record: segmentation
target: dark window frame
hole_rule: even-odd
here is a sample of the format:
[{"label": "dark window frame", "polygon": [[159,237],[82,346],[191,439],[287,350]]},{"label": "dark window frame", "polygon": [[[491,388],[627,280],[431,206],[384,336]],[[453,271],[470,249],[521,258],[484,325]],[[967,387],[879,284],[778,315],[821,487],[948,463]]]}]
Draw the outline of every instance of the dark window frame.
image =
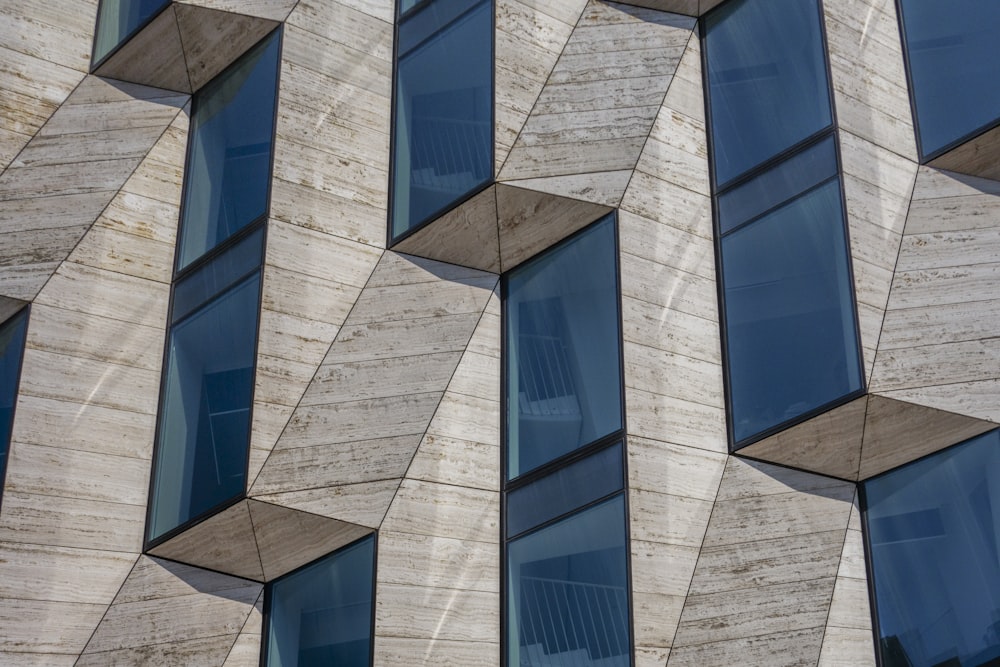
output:
[{"label": "dark window frame", "polygon": [[[275,92],[272,110],[272,123],[271,150],[265,209],[263,214],[179,270],[180,244],[176,244],[163,348],[159,395],[157,405],[154,442],[146,503],[143,552],[147,552],[216,514],[246,499],[246,486],[249,482],[249,460],[256,389],[256,381],[250,385],[249,424],[244,465],[244,490],[235,497],[218,503],[210,508],[194,515],[186,521],[154,538],[150,538],[154,494],[156,486],[156,472],[161,450],[163,446],[160,419],[166,403],[168,367],[173,329],[196,315],[257,273],[260,277],[256,308],[252,377],[256,379],[261,319],[260,315],[263,303],[263,285],[272,191],[277,123],[281,78],[281,56],[283,49],[284,27],[280,25],[248,48],[247,52],[271,38],[277,39],[278,63],[275,79]],[[258,267],[245,273],[189,311],[175,322],[174,315],[176,287],[186,278],[195,274],[257,231],[261,233],[261,259]],[[188,132],[181,200],[178,215],[177,241],[180,237],[180,224],[188,195],[188,182],[187,173],[194,133]],[[196,112],[198,98],[196,92],[192,102],[191,117]],[[216,76],[221,76],[228,71],[228,67]],[[240,62],[238,57],[231,65]]]},{"label": "dark window frame", "polygon": [[[490,139],[491,162],[490,169],[491,176],[483,182],[455,201],[437,210],[418,223],[412,225],[405,231],[397,235],[393,234],[393,220],[395,205],[396,179],[396,116],[398,109],[397,99],[399,60],[399,33],[401,25],[408,19],[432,4],[433,0],[419,0],[406,12],[401,13],[400,8],[403,0],[396,0],[394,9],[393,48],[390,117],[390,133],[387,210],[386,219],[386,248],[390,248],[420,231],[447,213],[459,207],[491,187],[495,183],[496,137],[496,0],[486,0],[491,6],[491,49],[490,60],[493,64],[490,86],[491,106]],[[461,16],[465,16],[478,6],[478,1],[475,6],[467,9]],[[440,26],[436,33],[448,26]]]},{"label": "dark window frame", "polygon": [[904,22],[902,0],[895,0],[896,18],[899,33],[906,80],[908,97],[914,129],[915,143],[917,151],[919,164],[924,165],[960,146],[1000,126],[1000,112],[996,118],[974,129],[946,144],[942,147],[930,152],[925,152],[921,135],[919,117],[917,106],[908,39]]},{"label": "dark window frame", "polygon": [[161,14],[171,6],[173,0],[162,0],[162,6],[146,19],[120,39],[118,43],[103,56],[99,60],[95,61],[97,41],[97,36],[99,33],[101,14],[101,9],[107,0],[100,0],[96,14],[93,33],[94,37],[91,44],[90,67],[89,72],[92,74],[117,53],[124,45],[141,32],[155,20]]},{"label": "dark window frame", "polygon": [[[815,2],[820,19],[820,32],[830,111],[831,123],[825,127],[732,178],[719,190],[715,168],[711,94],[708,78],[708,56],[706,42],[706,23],[703,16],[698,23],[701,56],[703,97],[710,181],[717,292],[719,307],[719,323],[728,448],[731,455],[741,449],[859,398],[867,393],[867,385],[850,240],[848,212],[844,183],[843,163],[841,153],[839,124],[833,87],[823,0],[810,0]],[[722,234],[720,225],[718,202],[719,197],[769,171],[789,159],[813,147],[832,135],[834,143],[842,213],[842,227],[847,255],[847,271],[853,310],[855,344],[857,349],[861,384],[859,389],[740,440],[735,439],[730,372],[726,299],[721,247],[723,237],[748,226],[765,215],[759,214]],[[774,208],[786,205],[802,195],[803,191]],[[706,15],[720,11],[725,7],[725,2],[712,9]]]},{"label": "dark window frame", "polygon": [[20,325],[11,323],[18,319],[23,319],[24,330],[19,343],[21,348],[21,352],[17,364],[12,395],[12,401],[9,426],[6,432],[0,432],[0,440],[5,450],[5,454],[0,460],[0,506],[2,508],[3,492],[8,464],[11,454],[13,429],[16,416],[19,392],[23,369],[24,355],[26,349],[28,328],[30,324],[30,317],[31,303],[29,302],[0,323],[0,328]]},{"label": "dark window frame", "polygon": [[372,611],[370,619],[370,633],[371,647],[368,663],[369,667],[375,667],[374,654],[377,597],[379,538],[379,530],[373,530],[372,532],[298,567],[291,571],[264,583],[262,607],[261,644],[259,659],[259,667],[267,667],[273,592],[273,586],[277,583],[342,551],[360,544],[364,540],[373,539],[373,548],[371,592],[371,601]]},{"label": "dark window frame", "polygon": [[937,456],[944,452],[958,448],[978,438],[994,432],[1000,429],[996,428],[927,454],[889,470],[860,481],[856,483],[865,563],[866,583],[871,621],[873,648],[876,663],[876,667],[886,667],[881,650],[881,631],[878,612],[877,597],[875,587],[875,575],[871,537],[871,531],[868,518],[868,495],[866,486],[867,482],[891,475],[899,470],[919,463]]},{"label": "dark window frame", "polygon": [[[621,290],[620,229],[617,208],[533,256],[524,260],[500,276],[501,317],[501,371],[500,406],[501,412],[500,453],[501,465],[499,541],[500,559],[500,666],[507,667],[510,657],[508,640],[510,601],[508,593],[508,544],[533,533],[554,525],[586,510],[621,496],[624,504],[625,564],[628,610],[628,638],[630,650],[629,660],[631,665],[635,665],[634,601],[633,596],[631,558],[631,514],[630,510],[627,425],[622,298]],[[610,215],[613,228],[614,245],[613,249],[616,278],[616,301],[617,313],[621,424],[621,428],[526,472],[513,479],[508,479],[508,376],[505,363],[509,354],[507,343],[509,276],[522,265],[541,255],[565,246],[597,225],[605,221]],[[617,443],[621,443],[623,485],[621,490],[613,492],[530,527],[511,537],[507,537],[507,494],[524,487],[572,464],[612,447]]]}]

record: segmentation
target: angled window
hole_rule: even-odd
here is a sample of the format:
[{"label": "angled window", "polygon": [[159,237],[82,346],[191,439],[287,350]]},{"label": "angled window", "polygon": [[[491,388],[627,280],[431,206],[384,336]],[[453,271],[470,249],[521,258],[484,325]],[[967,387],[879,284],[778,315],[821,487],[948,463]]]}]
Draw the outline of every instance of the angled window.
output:
[{"label": "angled window", "polygon": [[372,659],[372,633],[373,621],[375,536],[371,535],[268,584],[266,592],[263,667],[369,667]]},{"label": "angled window", "polygon": [[489,182],[493,173],[493,0],[432,0],[425,2],[400,0],[397,33],[393,139],[390,237],[393,241],[440,214]]},{"label": "angled window", "polygon": [[239,498],[245,491],[249,445],[261,279],[278,66],[279,34],[275,31],[195,96],[177,254],[177,272],[174,280],[146,537],[153,542]]},{"label": "angled window", "polygon": [[716,184],[723,186],[752,168],[794,146],[831,125],[832,117],[819,4],[814,0],[730,0],[705,17],[706,70],[711,104],[711,129]]},{"label": "angled window", "polygon": [[177,270],[183,270],[198,258],[252,224],[261,221],[267,214],[277,86],[279,40],[277,33],[273,33],[199,91],[195,97],[185,178],[185,198],[178,239]]},{"label": "angled window", "polygon": [[123,42],[162,9],[170,4],[169,0],[101,0],[98,15],[92,62],[98,63],[113,51]]},{"label": "angled window", "polygon": [[875,602],[877,638],[882,667],[992,666],[1000,664],[1000,430],[995,430],[863,483],[863,502]]},{"label": "angled window", "polygon": [[20,371],[26,336],[28,317],[28,309],[24,308],[12,317],[0,324],[0,498],[1,500],[7,455],[9,449]]},{"label": "angled window", "polygon": [[503,306],[505,336],[506,436],[505,512],[506,612],[505,663],[511,667],[528,665],[631,666],[631,631],[628,586],[628,546],[625,498],[620,326],[615,221],[610,215],[505,276]]},{"label": "angled window", "polygon": [[609,216],[577,236],[512,271],[506,278],[505,315],[506,319],[507,433],[507,475],[510,480],[620,430],[623,424],[617,274],[614,218]]},{"label": "angled window", "polygon": [[709,101],[717,234],[719,249],[730,431],[734,448],[742,447],[796,420],[831,407],[864,390],[851,269],[819,4],[816,0],[732,0],[708,15],[704,23],[704,42]]},{"label": "angled window", "polygon": [[1000,27],[1000,4],[992,0],[950,0],[946,3],[923,0],[899,0],[899,4],[921,155],[926,159],[930,159],[968,138],[1000,122],[1000,42],[996,38]]}]

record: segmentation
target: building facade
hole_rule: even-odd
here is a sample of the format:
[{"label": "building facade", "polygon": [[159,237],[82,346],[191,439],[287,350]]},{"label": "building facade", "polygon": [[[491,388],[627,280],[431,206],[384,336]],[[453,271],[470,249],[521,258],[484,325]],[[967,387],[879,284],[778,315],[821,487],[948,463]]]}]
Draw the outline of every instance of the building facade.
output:
[{"label": "building facade", "polygon": [[1000,9],[987,0],[347,0],[4,0],[0,23],[0,665],[40,665],[701,667],[731,665],[845,667],[1000,665],[1000,120]]}]

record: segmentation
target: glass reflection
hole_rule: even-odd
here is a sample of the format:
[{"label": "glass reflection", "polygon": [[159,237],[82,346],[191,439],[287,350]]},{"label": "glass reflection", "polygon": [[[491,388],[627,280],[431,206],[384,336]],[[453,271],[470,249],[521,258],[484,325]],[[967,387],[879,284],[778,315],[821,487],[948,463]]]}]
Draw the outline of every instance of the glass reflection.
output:
[{"label": "glass reflection", "polygon": [[2,497],[2,491],[7,453],[9,446],[17,393],[19,372],[24,348],[28,318],[28,310],[24,309],[0,325],[0,497]]},{"label": "glass reflection", "polygon": [[248,452],[260,278],[259,271],[172,328],[168,347],[163,400],[159,420],[159,438],[150,513],[149,540],[154,539],[244,492]]},{"label": "glass reflection", "polygon": [[169,3],[169,0],[101,0],[94,46],[93,62],[97,63],[111,52],[126,38]]},{"label": "glass reflection", "polygon": [[507,450],[508,480],[622,428],[617,274],[614,218],[610,215],[581,234],[514,270],[508,277],[505,305],[507,356]]},{"label": "glass reflection", "polygon": [[1000,664],[1000,431],[996,430],[865,483],[866,513],[879,631],[879,648],[883,667],[985,667]]},{"label": "glass reflection", "polygon": [[720,232],[724,234],[838,174],[838,167],[833,134],[815,144],[797,153],[768,171],[719,195],[717,205]]},{"label": "glass reflection", "polygon": [[492,2],[488,0],[472,3],[467,0],[435,0],[406,17],[398,29],[397,83],[393,143],[394,151],[392,236],[398,237],[454,203],[491,179],[493,170],[492,131],[492,41]]},{"label": "glass reflection", "polygon": [[922,153],[928,156],[1000,118],[1000,42],[996,38],[1000,25],[1000,3],[990,0],[951,0],[947,3],[924,0],[900,0]]},{"label": "glass reflection", "polygon": [[241,229],[265,215],[268,199],[278,64],[279,40],[277,31],[248,52],[235,64],[199,91],[196,96],[191,124],[191,138],[185,176],[186,189],[178,245],[177,267],[179,271]]},{"label": "glass reflection", "polygon": [[374,555],[375,539],[373,534],[271,584],[268,612],[266,667],[369,667],[372,648],[371,635],[373,600]]},{"label": "glass reflection", "polygon": [[626,563],[625,499],[620,495],[508,544],[508,665],[530,666],[571,665],[575,667],[628,667],[631,663],[629,624],[629,604]]},{"label": "glass reflection", "polygon": [[705,17],[705,42],[711,111],[712,141],[716,182],[720,187],[746,171],[789,148],[831,124],[832,120],[819,8],[816,0],[732,0]]},{"label": "glass reflection", "polygon": [[507,537],[509,538],[552,519],[623,489],[624,481],[622,442],[612,446],[563,467],[507,494]]},{"label": "glass reflection", "polygon": [[726,318],[729,380],[734,438],[737,443],[863,388],[846,243],[838,180],[834,179],[721,239]]}]

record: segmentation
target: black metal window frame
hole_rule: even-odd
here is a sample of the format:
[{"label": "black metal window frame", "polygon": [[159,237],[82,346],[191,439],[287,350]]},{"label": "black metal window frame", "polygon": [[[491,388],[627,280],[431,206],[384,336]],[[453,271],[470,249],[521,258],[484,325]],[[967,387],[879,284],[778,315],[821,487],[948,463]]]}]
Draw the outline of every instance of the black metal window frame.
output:
[{"label": "black metal window frame", "polygon": [[96,54],[97,36],[99,33],[99,29],[101,14],[101,8],[107,0],[100,0],[95,18],[94,31],[94,38],[91,45],[91,58],[90,72],[92,74],[119,51],[128,42],[152,23],[156,18],[170,7],[172,0],[164,0],[163,5],[150,16],[122,38],[117,45],[98,61],[93,61]]},{"label": "black metal window frame", "polygon": [[[848,403],[866,394],[867,386],[864,370],[864,353],[862,345],[849,232],[847,200],[844,188],[843,167],[839,137],[839,126],[833,87],[823,0],[814,0],[818,7],[824,64],[830,105],[831,121],[829,125],[729,180],[719,189],[715,171],[711,100],[706,42],[706,23],[703,16],[699,21],[699,32],[705,112],[712,209],[721,348],[728,445],[731,454],[747,446]],[[722,234],[718,206],[719,197],[769,171],[785,161],[812,147],[831,136],[834,140],[840,199],[843,213],[842,225],[847,256],[847,264],[854,318],[854,332],[858,355],[858,366],[861,371],[861,388],[791,419],[786,420],[743,440],[737,441],[734,432],[727,326],[725,289],[721,247],[722,238],[751,224],[770,212],[802,195],[804,191]],[[720,11],[726,6],[724,2],[712,9],[707,15]]]},{"label": "black metal window frame", "polygon": [[861,527],[866,576],[866,582],[871,620],[873,645],[876,663],[876,667],[887,667],[883,658],[880,643],[881,633],[875,584],[875,575],[870,536],[870,528],[868,518],[868,501],[866,483],[892,474],[901,469],[935,457],[942,453],[962,446],[970,441],[990,433],[999,429],[992,429],[981,434],[967,438],[959,442],[934,452],[925,455],[889,470],[883,472],[856,483]]},{"label": "black metal window frame", "polygon": [[[398,235],[393,235],[393,218],[395,205],[396,177],[396,115],[398,111],[397,91],[398,87],[399,53],[399,32],[402,25],[421,10],[431,5],[434,0],[419,0],[406,12],[399,12],[403,0],[396,0],[393,46],[393,62],[390,119],[390,141],[388,183],[388,200],[386,220],[386,247],[390,248],[394,245],[415,234],[448,212],[461,206],[493,185],[495,179],[491,178],[452,203],[437,210],[418,223],[411,225],[409,229]],[[491,106],[492,120],[490,124],[490,140],[492,159],[495,163],[496,145],[496,80],[495,64],[491,77]],[[491,61],[495,63],[496,49],[496,0],[489,0],[493,8],[491,15],[492,25],[490,46],[491,50]],[[475,9],[477,5],[473,5],[452,21],[436,30],[435,35]],[[491,171],[495,170],[495,165],[491,165]]]},{"label": "black metal window frame", "polygon": [[375,667],[374,654],[376,603],[378,572],[379,532],[375,530],[370,533],[317,558],[291,571],[264,584],[262,612],[261,639],[261,645],[259,659],[259,667],[267,667],[269,643],[269,634],[272,611],[273,586],[284,579],[292,576],[309,567],[346,549],[354,546],[367,539],[373,539],[373,554],[371,591],[372,609],[369,628],[371,644],[368,663],[369,667]]},{"label": "black metal window frame", "polygon": [[18,391],[20,385],[28,328],[30,324],[30,316],[31,304],[30,302],[13,313],[0,324],[0,328],[7,326],[19,318],[24,318],[24,332],[20,342],[21,353],[17,363],[12,399],[12,404],[9,427],[6,432],[0,432],[0,442],[4,445],[6,453],[0,461],[0,507],[2,507],[3,493],[6,477],[6,473],[11,454],[12,439],[14,422],[16,416]]},{"label": "black metal window frame", "polygon": [[[283,30],[280,24],[247,50],[251,50],[276,34],[279,63],[276,74],[272,121],[271,151],[265,210],[263,214],[180,270],[176,268],[180,261],[181,246],[178,242],[175,247],[174,274],[171,285],[162,358],[161,381],[156,416],[156,427],[145,517],[144,552],[166,542],[208,518],[246,498],[246,487],[240,495],[209,508],[154,539],[149,538],[156,478],[156,467],[163,444],[159,420],[166,402],[166,383],[170,345],[173,329],[199,313],[258,271],[261,276],[261,287],[258,292],[252,375],[256,377],[256,363],[260,329],[260,316],[263,300],[263,269],[265,264],[268,226],[267,221],[270,212],[275,151],[273,150],[277,126],[278,103],[280,95],[280,56],[283,46]],[[177,321],[173,321],[176,287],[186,278],[195,274],[247,238],[257,232],[261,232],[261,259],[258,267],[243,274],[204,301]],[[187,172],[194,134],[189,131],[185,156],[184,179],[178,217],[182,220],[188,196]],[[256,393],[256,382],[250,386],[250,420],[244,465],[244,480],[248,484],[250,443],[252,436],[253,407]],[[191,117],[195,115],[198,105],[197,91],[192,98]],[[227,72],[227,68],[216,76],[222,76]],[[179,226],[176,239],[181,239]]]},{"label": "black metal window frame", "polygon": [[914,130],[915,141],[920,164],[926,164],[962,145],[1000,126],[1000,114],[994,119],[968,132],[934,151],[926,153],[924,149],[920,131],[919,115],[917,107],[912,67],[909,54],[909,46],[904,22],[902,0],[895,0],[896,16],[900,39],[904,68],[906,75],[907,90]]},{"label": "black metal window frame", "polygon": [[[508,481],[508,434],[509,426],[508,375],[505,364],[509,354],[507,343],[509,275],[536,257],[566,245],[604,220],[603,216],[502,274],[500,281],[501,309],[501,462],[500,523],[499,528],[501,613],[500,618],[500,649],[501,667],[507,667],[509,659],[508,627],[510,603],[508,592],[507,556],[508,544],[619,496],[623,496],[625,515],[626,560],[625,567],[628,606],[628,635],[631,665],[635,664],[634,605],[632,586],[631,547],[627,422],[624,369],[624,348],[622,314],[620,245],[618,210],[612,211],[614,232],[614,258],[617,286],[617,314],[620,396],[621,428]],[[509,537],[507,533],[507,495],[620,443],[622,450],[623,488],[560,514]]]}]

